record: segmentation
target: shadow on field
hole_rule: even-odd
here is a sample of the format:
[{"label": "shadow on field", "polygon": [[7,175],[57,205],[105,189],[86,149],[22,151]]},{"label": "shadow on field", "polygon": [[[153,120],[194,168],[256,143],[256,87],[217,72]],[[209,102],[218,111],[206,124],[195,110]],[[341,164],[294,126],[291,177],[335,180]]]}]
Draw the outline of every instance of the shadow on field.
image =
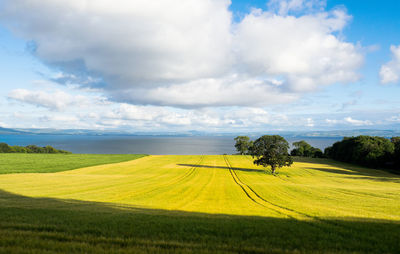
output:
[{"label": "shadow on field", "polygon": [[[193,167],[200,168],[211,168],[224,169],[229,170],[229,167],[221,166],[202,165],[191,164],[176,164],[179,166]],[[240,171],[251,172],[265,172],[265,170],[260,169],[256,169],[242,168],[232,167],[232,169]]]},{"label": "shadow on field", "polygon": [[330,173],[334,173],[346,175],[356,175],[369,177],[371,180],[386,181],[393,181],[397,182],[398,178],[400,181],[400,174],[394,174],[384,170],[368,168],[347,163],[333,160],[329,159],[317,158],[293,157],[295,162],[303,162],[313,164],[323,164],[331,166],[336,168],[328,168],[312,167],[309,169],[317,170]]},{"label": "shadow on field", "polygon": [[[352,175],[355,177],[348,177],[346,178],[357,179],[365,179],[377,181],[390,182],[394,182],[398,183],[400,182],[400,178],[399,177],[395,175],[388,177],[371,174],[369,174],[365,172],[360,173],[360,172],[353,171],[349,171],[337,169],[329,168],[321,168],[311,167],[308,169],[317,170],[323,172],[340,174],[345,175]],[[359,176],[357,177],[354,176]]]},{"label": "shadow on field", "polygon": [[400,248],[400,223],[391,221],[366,221],[358,218],[350,219],[325,219],[318,221],[303,221],[264,217],[221,215],[148,209],[102,203],[44,198],[31,198],[0,191],[0,252],[6,253],[21,252],[48,252],[81,253],[138,252],[223,253],[351,253],[355,252],[370,253],[397,253]]}]

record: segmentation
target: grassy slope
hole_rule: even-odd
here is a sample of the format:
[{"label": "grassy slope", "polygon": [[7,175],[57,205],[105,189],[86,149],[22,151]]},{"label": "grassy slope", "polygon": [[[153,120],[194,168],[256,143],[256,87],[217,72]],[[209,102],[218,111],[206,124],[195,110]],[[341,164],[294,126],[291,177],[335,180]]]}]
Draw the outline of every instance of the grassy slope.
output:
[{"label": "grassy slope", "polygon": [[17,174],[0,176],[0,189],[4,190],[0,195],[0,249],[6,251],[31,248],[68,252],[76,251],[97,252],[115,250],[134,251],[233,252],[272,252],[337,253],[358,252],[395,253],[400,247],[400,177],[385,172],[359,168],[324,160],[305,160],[296,163],[290,168],[281,169],[278,176],[271,176],[252,164],[249,158],[240,156],[149,156],[138,160],[111,165],[104,165],[51,174]]},{"label": "grassy slope", "polygon": [[16,154],[12,153],[8,154],[0,153],[0,174],[19,173],[45,173],[56,172],[103,164],[107,164],[127,161],[137,159],[146,155],[126,154],[105,155],[97,154]]}]

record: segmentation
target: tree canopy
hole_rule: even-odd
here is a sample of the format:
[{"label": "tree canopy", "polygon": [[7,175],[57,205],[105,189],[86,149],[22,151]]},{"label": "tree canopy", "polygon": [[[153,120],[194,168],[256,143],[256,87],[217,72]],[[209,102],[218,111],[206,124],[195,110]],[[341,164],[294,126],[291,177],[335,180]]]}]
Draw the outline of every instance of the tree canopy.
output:
[{"label": "tree canopy", "polygon": [[235,147],[239,154],[242,155],[248,154],[249,150],[249,148],[252,146],[252,142],[248,136],[239,136],[235,138],[234,137],[235,143]]},{"label": "tree canopy", "polygon": [[261,165],[265,167],[271,166],[271,170],[273,175],[275,173],[276,169],[285,166],[290,166],[293,162],[292,158],[288,153],[289,145],[287,141],[282,137],[278,135],[265,135],[254,141],[253,145],[250,150],[250,155],[254,158],[256,158],[253,163],[257,165]]},{"label": "tree canopy", "polygon": [[309,157],[320,158],[324,157],[324,155],[322,151],[318,148],[313,147],[305,141],[303,140],[295,142],[294,141],[293,145],[295,148],[291,151],[291,155],[294,156]]},{"label": "tree canopy", "polygon": [[40,147],[39,147],[35,145],[29,145],[25,147],[19,146],[9,146],[8,144],[4,143],[0,143],[0,153],[53,153],[51,154],[59,153],[63,153],[67,154],[70,153],[70,152],[53,148],[52,146]]},{"label": "tree canopy", "polygon": [[371,136],[358,136],[356,137],[346,137],[341,141],[334,143],[332,146],[325,149],[325,154],[329,157],[336,160],[358,164],[370,167],[385,167],[392,159],[393,154],[395,153],[395,144],[388,139],[383,137]]}]

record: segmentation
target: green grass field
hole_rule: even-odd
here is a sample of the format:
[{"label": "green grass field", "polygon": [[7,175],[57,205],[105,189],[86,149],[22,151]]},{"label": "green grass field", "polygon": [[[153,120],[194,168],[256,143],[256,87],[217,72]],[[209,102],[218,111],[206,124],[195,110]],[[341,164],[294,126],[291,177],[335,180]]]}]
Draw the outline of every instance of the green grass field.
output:
[{"label": "green grass field", "polygon": [[5,153],[0,155],[0,174],[21,173],[47,173],[56,172],[74,169],[91,166],[114,163],[132,160],[145,156],[146,155],[124,154],[109,154],[105,155],[99,154],[33,154]]},{"label": "green grass field", "polygon": [[[367,169],[323,159],[299,159],[289,168],[279,169],[277,177],[266,173],[262,168],[253,165],[250,156],[205,156],[148,156],[131,161],[74,169],[58,167],[57,173],[25,173],[0,175],[0,252],[43,253],[61,252],[110,253],[170,252],[175,253],[381,253],[400,253],[400,176],[377,170]],[[12,160],[8,159],[9,169],[12,173]],[[45,171],[54,171],[50,166]]]}]

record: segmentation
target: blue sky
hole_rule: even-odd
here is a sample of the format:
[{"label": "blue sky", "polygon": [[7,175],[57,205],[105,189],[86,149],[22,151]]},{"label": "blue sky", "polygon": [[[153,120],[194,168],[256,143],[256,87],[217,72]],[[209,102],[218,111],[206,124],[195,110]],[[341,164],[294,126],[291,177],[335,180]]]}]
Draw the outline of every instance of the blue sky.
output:
[{"label": "blue sky", "polygon": [[400,129],[400,12],[400,1],[283,0],[259,1],[220,0],[188,1],[184,4],[179,1],[167,0],[151,6],[143,0],[129,1],[125,0],[97,2],[93,0],[79,1],[54,1],[0,0],[0,126],[14,128],[71,128],[143,131],[178,131],[194,130],[214,132],[246,132],[268,130]]}]

